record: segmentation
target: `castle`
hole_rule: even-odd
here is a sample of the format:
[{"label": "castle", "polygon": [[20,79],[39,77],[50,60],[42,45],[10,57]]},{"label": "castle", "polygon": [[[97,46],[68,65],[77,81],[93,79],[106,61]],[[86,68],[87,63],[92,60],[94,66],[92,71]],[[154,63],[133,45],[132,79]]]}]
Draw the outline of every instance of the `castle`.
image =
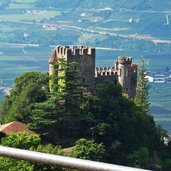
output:
[{"label": "castle", "polygon": [[59,58],[63,58],[68,62],[75,62],[75,64],[74,69],[80,71],[81,76],[79,81],[83,83],[87,86],[87,90],[92,93],[93,93],[97,84],[108,81],[121,85],[123,94],[131,98],[134,98],[136,93],[137,79],[137,66],[136,64],[132,64],[132,57],[125,56],[119,57],[118,58],[115,62],[113,66],[114,67],[105,67],[101,68],[95,67],[95,48],[84,46],[76,47],[78,46],[57,46],[54,50],[49,60],[49,74],[50,76],[54,74],[55,66],[55,65]]}]

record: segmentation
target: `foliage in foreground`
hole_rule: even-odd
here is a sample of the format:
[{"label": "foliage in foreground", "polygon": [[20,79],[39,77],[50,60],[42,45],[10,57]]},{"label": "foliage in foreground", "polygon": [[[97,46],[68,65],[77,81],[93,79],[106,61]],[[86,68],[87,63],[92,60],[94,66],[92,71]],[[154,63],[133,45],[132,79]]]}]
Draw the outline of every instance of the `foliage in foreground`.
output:
[{"label": "foliage in foreground", "polygon": [[[12,147],[29,150],[34,151],[42,152],[46,153],[57,154],[62,154],[62,151],[60,146],[55,146],[51,144],[43,145],[41,145],[41,140],[38,136],[34,135],[29,135],[26,133],[20,133],[18,134],[11,134],[6,137],[2,138],[1,143],[1,145],[6,146]],[[52,166],[46,165],[33,163],[26,161],[13,159],[4,157],[0,157],[0,170],[7,171],[30,171],[40,171],[44,170],[53,171],[59,170],[60,171],[63,169]]]},{"label": "foliage in foreground", "polygon": [[[22,132],[21,133],[15,134],[11,134],[1,139],[1,145],[5,146],[34,151],[46,153],[62,155],[64,154],[60,146],[55,146],[51,144],[43,145],[41,143],[41,139],[36,135],[30,135],[26,133]],[[41,171],[45,170],[50,171],[65,171],[69,170],[71,171],[73,169],[66,169],[53,166],[52,165],[40,164],[35,163],[26,161],[13,159],[4,157],[0,157],[0,170],[7,171],[23,171],[24,168],[24,171]],[[73,148],[72,152],[70,155],[73,157],[81,158],[84,159],[95,160],[99,161],[100,160],[104,157],[105,153],[105,151],[104,147],[102,143],[98,144],[93,140],[88,140],[81,138],[83,139],[78,140]]]}]

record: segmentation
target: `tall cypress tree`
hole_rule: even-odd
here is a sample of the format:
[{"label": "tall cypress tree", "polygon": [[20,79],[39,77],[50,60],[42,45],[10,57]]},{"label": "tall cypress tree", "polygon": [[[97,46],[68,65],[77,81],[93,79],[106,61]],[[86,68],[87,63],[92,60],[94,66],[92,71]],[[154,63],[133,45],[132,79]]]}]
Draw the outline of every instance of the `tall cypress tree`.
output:
[{"label": "tall cypress tree", "polygon": [[149,96],[149,86],[147,76],[146,78],[147,72],[147,68],[146,70],[144,60],[143,55],[141,59],[141,64],[139,68],[138,79],[136,93],[135,102],[137,106],[141,106],[144,111],[147,112],[148,112],[149,104],[148,100]]},{"label": "tall cypress tree", "polygon": [[40,134],[44,133],[46,139],[50,137],[58,142],[60,140],[61,144],[65,144],[74,142],[78,137],[80,133],[79,131],[81,126],[80,123],[81,116],[81,112],[80,105],[82,100],[83,88],[82,84],[79,83],[79,71],[75,69],[76,63],[67,63],[64,58],[60,58],[55,66],[55,70],[54,74],[50,78],[52,91],[51,89],[48,100],[42,103],[36,104],[32,114],[31,119],[30,127],[40,132]]}]

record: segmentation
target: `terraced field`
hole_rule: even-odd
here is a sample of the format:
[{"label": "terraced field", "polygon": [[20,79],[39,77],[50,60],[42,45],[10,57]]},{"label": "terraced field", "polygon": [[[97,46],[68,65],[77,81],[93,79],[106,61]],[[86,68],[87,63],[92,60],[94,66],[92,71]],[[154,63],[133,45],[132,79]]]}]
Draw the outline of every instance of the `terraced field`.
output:
[{"label": "terraced field", "polygon": [[49,55],[50,55],[51,48],[43,47],[38,47],[40,48],[35,47],[31,47],[17,46],[17,47],[13,45],[11,46],[0,45],[0,53],[1,51],[0,60],[0,66],[1,64],[0,70],[0,74],[1,86],[9,87],[13,86],[13,82],[15,77],[25,72],[34,71],[48,71],[48,63],[47,63]]}]

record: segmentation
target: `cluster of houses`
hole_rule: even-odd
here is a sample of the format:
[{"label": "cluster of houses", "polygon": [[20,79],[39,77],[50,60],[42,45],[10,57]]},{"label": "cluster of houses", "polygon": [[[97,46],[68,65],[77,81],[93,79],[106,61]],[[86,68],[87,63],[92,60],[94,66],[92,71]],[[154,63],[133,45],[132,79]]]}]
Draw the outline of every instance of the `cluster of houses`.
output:
[{"label": "cluster of houses", "polygon": [[49,30],[58,30],[59,29],[59,25],[57,24],[44,24],[43,27],[44,29]]},{"label": "cluster of houses", "polygon": [[167,76],[169,75],[161,74],[156,74],[152,75],[148,75],[146,76],[149,82],[158,83],[171,83],[171,75]]},{"label": "cluster of houses", "polygon": [[42,14],[46,12],[48,10],[25,10],[22,12],[29,14]]}]

